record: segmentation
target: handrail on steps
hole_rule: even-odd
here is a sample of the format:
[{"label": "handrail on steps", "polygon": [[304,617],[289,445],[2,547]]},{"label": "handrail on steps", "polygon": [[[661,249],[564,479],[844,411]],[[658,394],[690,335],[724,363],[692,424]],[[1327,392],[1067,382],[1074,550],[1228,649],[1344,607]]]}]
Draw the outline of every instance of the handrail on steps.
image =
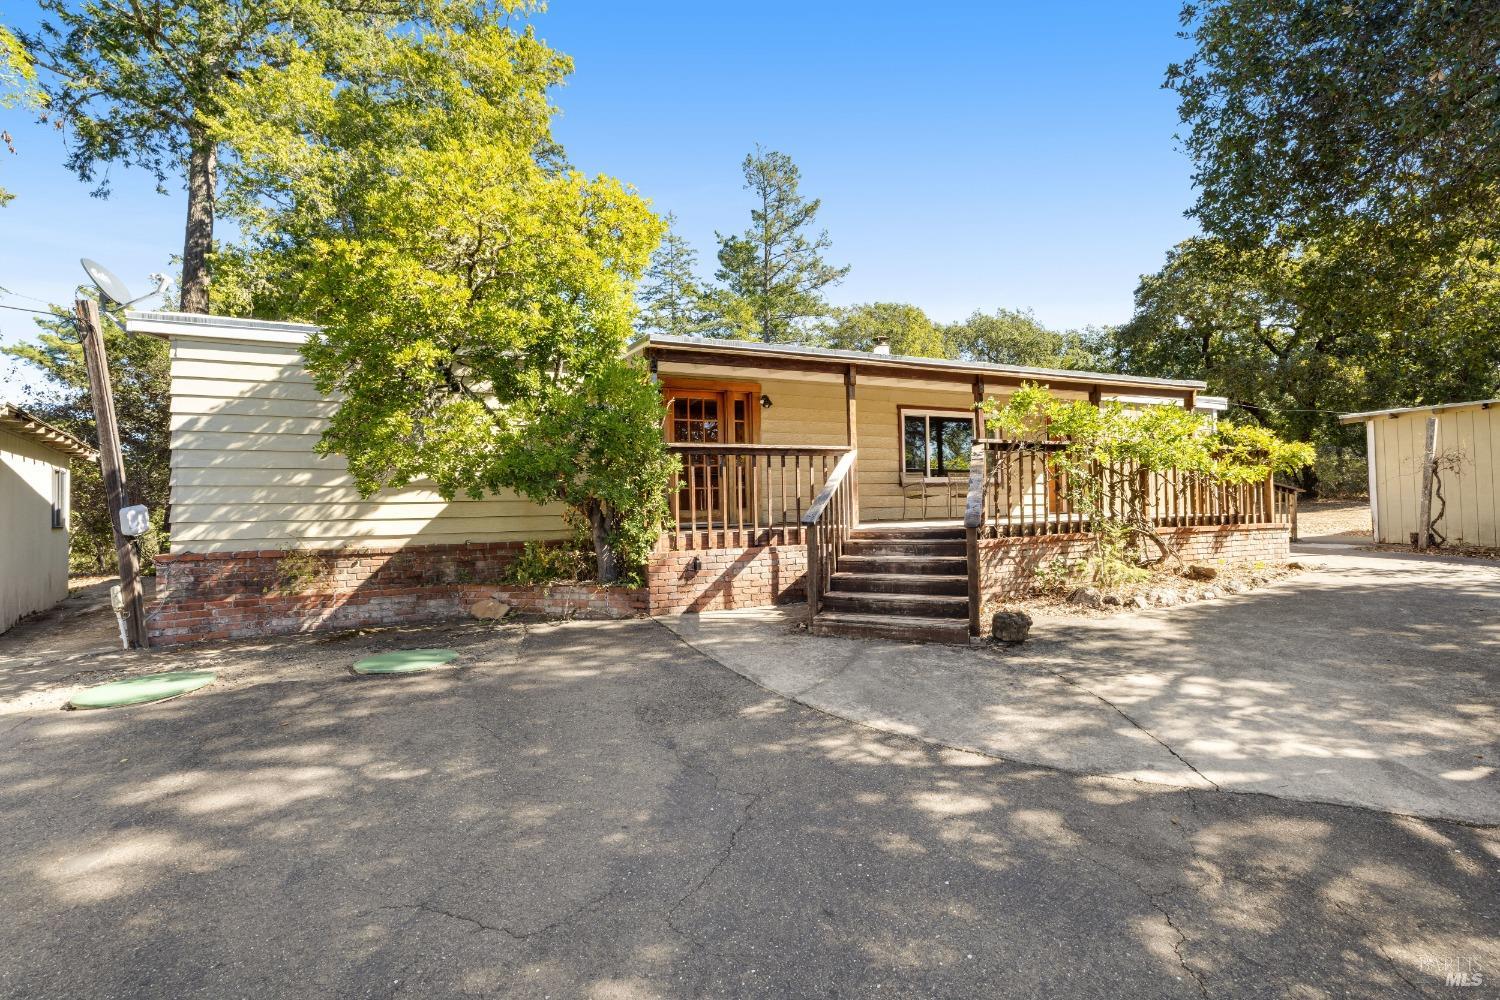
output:
[{"label": "handrail on steps", "polygon": [[819,610],[822,596],[841,555],[844,542],[858,515],[857,499],[851,486],[858,453],[852,448],[840,458],[817,496],[801,518],[806,541],[807,563],[805,586],[808,608],[808,623],[809,629]]}]

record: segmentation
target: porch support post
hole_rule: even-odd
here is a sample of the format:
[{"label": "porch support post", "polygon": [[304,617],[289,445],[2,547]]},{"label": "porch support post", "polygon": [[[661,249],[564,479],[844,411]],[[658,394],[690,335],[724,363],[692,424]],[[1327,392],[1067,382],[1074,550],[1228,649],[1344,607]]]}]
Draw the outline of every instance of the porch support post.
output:
[{"label": "porch support post", "polygon": [[[846,428],[847,444],[850,449],[857,449],[857,373],[853,364],[845,366],[844,379],[846,394]],[[859,489],[857,461],[855,467],[850,470],[851,480],[850,486],[852,526],[859,524]]]},{"label": "porch support post", "polygon": [[1090,388],[1088,398],[1089,403],[1097,408],[1102,404],[1102,388],[1096,385]]}]

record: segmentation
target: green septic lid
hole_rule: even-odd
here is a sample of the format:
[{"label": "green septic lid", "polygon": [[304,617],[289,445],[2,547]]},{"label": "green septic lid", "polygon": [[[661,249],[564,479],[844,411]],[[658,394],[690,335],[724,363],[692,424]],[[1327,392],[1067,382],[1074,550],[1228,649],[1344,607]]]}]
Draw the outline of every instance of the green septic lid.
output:
[{"label": "green septic lid", "polygon": [[161,701],[191,692],[212,683],[216,677],[214,671],[177,671],[127,678],[91,687],[73,697],[68,706],[77,709],[112,708]]},{"label": "green septic lid", "polygon": [[359,674],[394,674],[419,672],[448,663],[458,656],[456,651],[445,649],[415,649],[394,651],[362,659],[354,664],[353,671]]}]

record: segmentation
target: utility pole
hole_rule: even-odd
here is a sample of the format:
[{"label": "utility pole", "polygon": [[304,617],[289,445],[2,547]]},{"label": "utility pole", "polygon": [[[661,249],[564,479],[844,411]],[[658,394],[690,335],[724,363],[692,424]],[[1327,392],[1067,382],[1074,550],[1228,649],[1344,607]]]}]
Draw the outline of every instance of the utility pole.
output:
[{"label": "utility pole", "polygon": [[113,400],[98,303],[92,299],[81,297],[74,302],[89,377],[90,391],[99,442],[99,460],[114,539],[126,612],[126,630],[130,648],[146,647],[145,617],[137,553],[132,539],[121,532],[119,512],[126,503],[126,480]]}]

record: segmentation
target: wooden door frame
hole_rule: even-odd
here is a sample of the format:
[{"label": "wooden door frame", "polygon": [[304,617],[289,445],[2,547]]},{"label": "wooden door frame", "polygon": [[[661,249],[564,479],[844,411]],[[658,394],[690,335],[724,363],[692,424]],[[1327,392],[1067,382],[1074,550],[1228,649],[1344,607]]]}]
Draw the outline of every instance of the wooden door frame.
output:
[{"label": "wooden door frame", "polygon": [[761,419],[760,407],[761,386],[758,382],[720,380],[703,378],[668,376],[659,376],[660,389],[666,409],[663,419],[664,440],[672,441],[672,402],[678,392],[702,395],[715,394],[719,401],[721,427],[732,422],[732,400],[743,393],[747,398],[747,442],[718,442],[723,443],[760,443]]}]

